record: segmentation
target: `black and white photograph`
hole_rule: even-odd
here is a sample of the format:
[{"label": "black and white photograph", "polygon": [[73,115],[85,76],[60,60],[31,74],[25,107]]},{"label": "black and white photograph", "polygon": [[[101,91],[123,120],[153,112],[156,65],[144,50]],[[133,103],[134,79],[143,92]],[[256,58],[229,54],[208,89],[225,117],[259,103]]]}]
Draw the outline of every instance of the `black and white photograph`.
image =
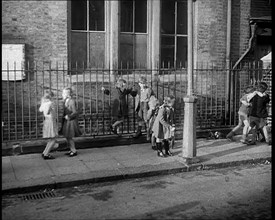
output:
[{"label": "black and white photograph", "polygon": [[124,220],[128,219],[151,220],[175,219],[188,220],[272,220],[272,10],[272,0],[266,0],[2,0],[2,108],[1,112],[2,178],[2,220]]}]

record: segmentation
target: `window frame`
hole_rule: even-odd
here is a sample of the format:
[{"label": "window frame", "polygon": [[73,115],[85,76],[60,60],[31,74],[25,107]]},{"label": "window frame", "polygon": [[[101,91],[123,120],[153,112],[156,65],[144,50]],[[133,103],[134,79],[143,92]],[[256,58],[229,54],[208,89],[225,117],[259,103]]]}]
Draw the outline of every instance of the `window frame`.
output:
[{"label": "window frame", "polygon": [[[133,15],[133,24],[132,22],[133,31],[130,32],[126,31],[121,31],[121,26],[120,29],[120,33],[125,34],[148,34],[148,1],[152,1],[150,0],[144,0],[146,3],[146,26],[145,30],[147,31],[143,32],[136,32],[135,29],[136,29],[135,25],[136,9],[135,11],[136,7],[136,2],[139,0],[132,0],[133,7],[133,11],[131,12],[133,12],[132,17]],[[121,15],[120,18],[121,20]],[[121,21],[120,22],[121,24]]]},{"label": "window frame", "polygon": [[[90,33],[105,33],[106,35],[106,5],[105,0],[102,0],[102,1],[104,4],[104,14],[103,12],[104,18],[104,29],[103,31],[95,30],[90,30],[90,16],[89,11],[90,13],[90,9],[89,5],[90,1],[94,1],[92,0],[86,0],[86,30],[73,30],[73,28],[71,25],[71,33],[86,33],[87,38],[86,47],[87,55],[86,59],[87,67],[90,62],[90,42],[89,37],[90,39]],[[72,3],[73,1],[70,2],[70,3],[71,23],[72,25],[72,13],[73,15],[72,8]],[[72,58],[72,55],[73,51],[71,51],[71,53],[70,57]],[[94,0],[96,1],[98,0]],[[72,60],[71,61],[72,63]]]},{"label": "window frame", "polygon": [[[178,2],[183,0],[176,0],[174,1],[175,7],[174,12],[175,16],[174,31],[174,33],[173,34],[169,34],[161,33],[160,36],[160,47],[162,50],[162,46],[161,41],[162,37],[173,37],[174,39],[174,62],[171,66],[171,62],[168,66],[170,67],[177,68],[177,49],[178,37],[186,38],[188,37],[187,33],[185,34],[179,34],[177,33],[178,15]],[[185,67],[185,63],[181,63],[183,64],[179,67]],[[162,59],[163,55],[161,53],[161,66],[162,64]],[[163,13],[163,8],[161,8],[161,16]]]}]

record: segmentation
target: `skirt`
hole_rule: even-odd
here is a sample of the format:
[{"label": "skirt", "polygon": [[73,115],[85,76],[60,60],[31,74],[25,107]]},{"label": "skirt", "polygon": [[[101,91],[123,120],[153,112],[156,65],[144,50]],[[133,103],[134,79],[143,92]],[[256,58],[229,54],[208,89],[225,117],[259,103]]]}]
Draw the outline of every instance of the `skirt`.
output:
[{"label": "skirt", "polygon": [[51,118],[46,117],[43,123],[43,138],[52,138],[57,136],[58,132],[57,125],[56,121]]},{"label": "skirt", "polygon": [[81,136],[82,133],[79,127],[78,120],[76,119],[72,120],[65,120],[62,127],[62,134],[67,138],[71,138]]}]

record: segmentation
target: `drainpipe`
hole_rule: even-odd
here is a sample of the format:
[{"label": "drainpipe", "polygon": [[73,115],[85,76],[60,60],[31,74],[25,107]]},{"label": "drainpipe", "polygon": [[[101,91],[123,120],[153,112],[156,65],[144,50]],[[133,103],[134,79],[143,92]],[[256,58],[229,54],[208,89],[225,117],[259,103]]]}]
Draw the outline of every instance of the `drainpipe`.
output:
[{"label": "drainpipe", "polygon": [[[227,112],[229,113],[230,126],[231,124],[232,117],[231,114],[230,107],[233,107],[233,95],[234,87],[233,89],[234,81],[234,70],[240,63],[243,59],[248,53],[251,49],[252,47],[252,43],[255,36],[256,24],[252,24],[254,25],[250,25],[251,29],[251,38],[249,40],[249,44],[247,49],[244,53],[238,60],[233,67],[231,71],[231,79],[229,73],[228,74],[230,82],[229,80],[229,87],[228,95],[230,96],[227,96],[229,99]],[[230,72],[229,69],[228,72]]]},{"label": "drainpipe", "polygon": [[227,13],[227,31],[226,48],[226,83],[227,81],[226,87],[227,85],[226,92],[226,103],[227,103],[225,107],[226,107],[226,110],[227,116],[230,110],[230,83],[231,85],[230,78],[230,65],[231,41],[231,18],[232,12],[231,12],[232,7],[231,0],[228,0]]},{"label": "drainpipe", "polygon": [[233,67],[233,71],[243,59],[248,53],[251,49],[252,47],[252,43],[255,36],[256,24],[256,23],[252,25],[250,25],[251,29],[251,36],[249,40],[249,43],[248,48],[244,53],[238,60]]}]

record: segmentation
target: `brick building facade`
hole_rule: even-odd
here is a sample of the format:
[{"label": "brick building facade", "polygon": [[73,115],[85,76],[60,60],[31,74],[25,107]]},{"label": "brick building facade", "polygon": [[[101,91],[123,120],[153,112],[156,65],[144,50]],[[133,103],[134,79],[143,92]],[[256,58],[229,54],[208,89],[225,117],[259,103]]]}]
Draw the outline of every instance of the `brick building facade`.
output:
[{"label": "brick building facade", "polygon": [[[150,0],[116,1],[34,1],[22,0],[18,1],[2,0],[2,44],[25,44],[25,64],[27,71],[25,80],[9,82],[2,80],[2,122],[4,117],[14,120],[18,124],[18,119],[22,120],[22,128],[28,117],[39,117],[37,113],[40,98],[44,89],[52,88],[61,96],[61,88],[65,85],[63,76],[67,74],[66,69],[76,69],[76,62],[79,67],[103,68],[109,71],[121,67],[140,68],[152,73],[161,66],[179,69],[179,75],[182,67],[186,68],[187,56],[187,0]],[[215,92],[223,99],[226,95],[225,87],[230,83],[225,80],[226,71],[225,70],[227,57],[234,63],[244,60],[254,61],[267,54],[271,48],[271,44],[267,39],[271,39],[270,33],[262,36],[264,40],[258,41],[260,37],[251,39],[252,33],[251,24],[263,25],[262,30],[271,29],[271,0],[194,0],[194,47],[193,51],[195,68],[202,63],[210,64],[212,69],[216,67],[223,69],[214,77],[203,78],[204,73],[196,79],[201,93],[206,97]],[[72,81],[78,93],[86,92],[97,96],[96,100],[100,99],[100,90],[91,90],[90,85],[99,87],[81,72],[76,76],[68,77],[64,80]],[[78,103],[89,109],[104,105],[101,101],[88,101],[83,98],[83,102]],[[230,6],[231,15],[230,26],[228,26],[228,10]],[[230,31],[230,47],[227,46],[229,29]],[[10,70],[14,69],[13,62],[11,59]],[[185,88],[185,82],[176,81]],[[224,107],[214,107],[222,112]],[[213,112],[208,107],[204,112]],[[9,130],[12,126],[4,128]],[[206,98],[206,103],[211,99]]]},{"label": "brick building facade", "polygon": [[[49,61],[58,62],[78,61],[74,56],[75,52],[81,57],[82,53],[77,46],[81,47],[81,44],[75,46],[75,41],[81,40],[81,35],[76,36],[72,21],[75,17],[71,13],[76,13],[71,6],[73,1],[8,1],[4,0],[2,3],[2,43],[22,43],[26,45],[26,60],[31,61]],[[113,67],[122,61],[132,61],[139,63],[146,68],[153,68],[159,63],[165,61],[164,54],[161,54],[169,51],[164,49],[169,47],[173,48],[177,47],[176,42],[166,44],[162,42],[163,25],[162,18],[166,9],[164,3],[162,3],[167,1],[156,0],[152,1],[145,1],[146,5],[141,5],[147,14],[143,20],[146,31],[137,31],[123,32],[120,26],[126,26],[121,19],[121,1],[107,1],[103,4],[104,14],[103,22],[105,21],[104,28],[98,31],[90,30],[90,44],[89,49],[82,57],[84,61],[94,62],[99,57],[98,62],[100,66],[103,59],[105,67]],[[227,14],[228,5],[227,0],[218,1],[208,0],[196,0],[194,3],[194,58],[195,62],[224,63],[226,58]],[[265,0],[232,0],[232,9],[230,58],[233,62],[239,59],[248,47],[249,39],[251,35],[249,21],[251,17],[271,16],[271,1]],[[182,20],[187,19],[186,13],[187,13],[186,1],[178,1],[183,3],[181,8],[178,3],[178,10],[174,8],[170,9],[184,14],[180,19]],[[180,21],[178,25],[183,25],[183,30],[178,38],[182,37],[183,41],[187,35],[185,22]],[[183,62],[186,62],[186,54],[182,54],[180,58],[174,54],[170,61],[174,61],[177,59]],[[185,42],[180,45],[184,51],[187,43]],[[131,33],[134,40],[125,33]],[[166,35],[173,34],[168,29]],[[87,53],[91,57],[87,59]],[[141,19],[136,16],[136,20]],[[130,57],[129,60],[124,57]],[[167,41],[172,39],[167,38]]]}]

